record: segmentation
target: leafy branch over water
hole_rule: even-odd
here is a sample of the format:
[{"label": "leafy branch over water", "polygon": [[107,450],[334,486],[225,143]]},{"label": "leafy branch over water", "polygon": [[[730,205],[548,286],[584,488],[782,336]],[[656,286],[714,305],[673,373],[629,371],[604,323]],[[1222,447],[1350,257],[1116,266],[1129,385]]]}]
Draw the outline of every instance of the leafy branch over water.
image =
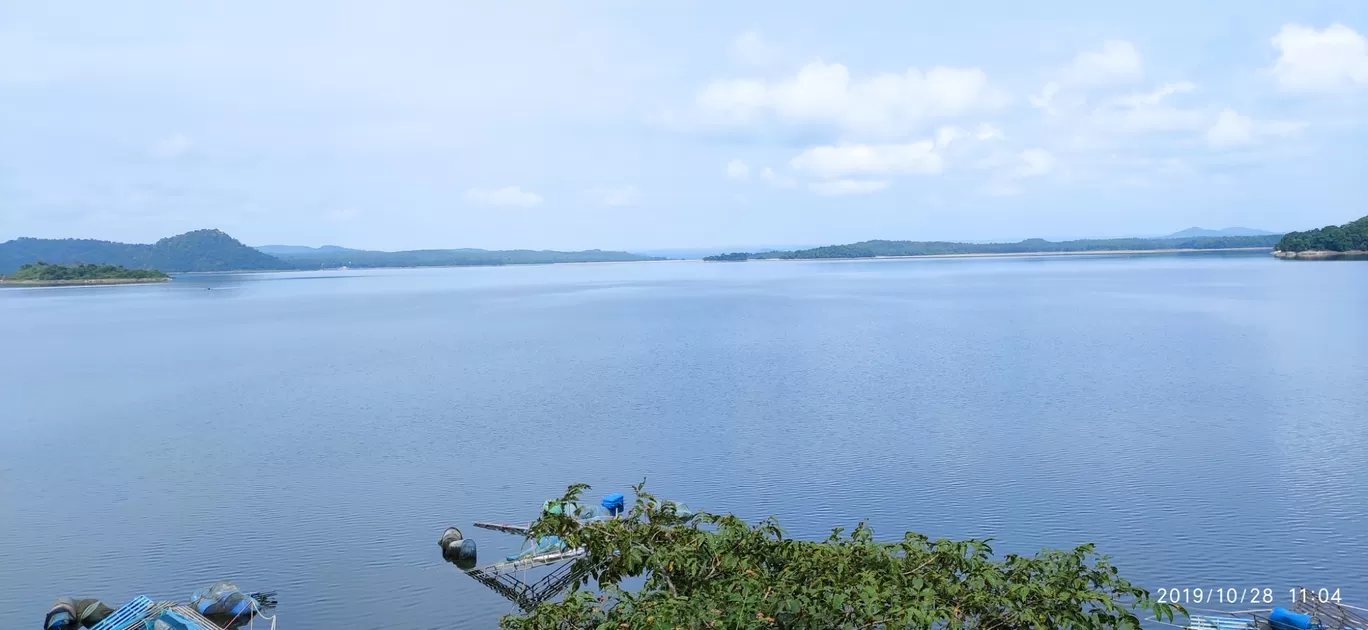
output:
[{"label": "leafy branch over water", "polygon": [[[931,628],[990,630],[1139,628],[1141,612],[1171,620],[1181,606],[1157,603],[1147,591],[1118,576],[1118,570],[1088,544],[1072,550],[1048,550],[1031,557],[1011,554],[995,559],[988,540],[935,540],[910,532],[897,542],[878,542],[863,522],[848,535],[838,528],[823,542],[787,539],[773,518],[751,526],[735,516],[701,513],[687,521],[638,485],[635,504],[622,518],[582,524],[567,515],[545,514],[532,525],[531,537],[558,535],[571,547],[584,548],[604,596],[598,597],[578,587],[561,602],[544,604],[528,616],[504,616],[499,625],[506,630],[657,628],[790,628],[794,629]],[[623,579],[645,576],[644,586],[634,592],[620,588]],[[571,485],[562,500],[575,502],[588,485]]]}]

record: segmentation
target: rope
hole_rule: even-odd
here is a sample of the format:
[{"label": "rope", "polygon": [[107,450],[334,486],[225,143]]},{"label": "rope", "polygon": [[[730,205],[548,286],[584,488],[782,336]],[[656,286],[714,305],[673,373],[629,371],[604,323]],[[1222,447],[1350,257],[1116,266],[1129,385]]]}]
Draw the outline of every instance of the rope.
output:
[{"label": "rope", "polygon": [[[249,615],[249,630],[253,630],[256,617],[263,617],[271,620],[271,630],[275,630],[276,624],[276,615],[265,615],[264,610],[255,598],[249,598],[251,603],[247,611]],[[239,612],[223,627],[231,628],[233,624],[243,613]]]}]

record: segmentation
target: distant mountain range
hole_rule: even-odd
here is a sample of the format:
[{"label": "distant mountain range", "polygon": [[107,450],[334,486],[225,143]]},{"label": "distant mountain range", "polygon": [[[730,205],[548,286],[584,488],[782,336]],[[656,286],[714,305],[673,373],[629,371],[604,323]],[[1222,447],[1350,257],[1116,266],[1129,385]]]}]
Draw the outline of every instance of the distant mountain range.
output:
[{"label": "distant mountain range", "polygon": [[[220,230],[204,229],[166,238],[151,244],[130,244],[88,239],[50,239],[20,238],[0,244],[0,275],[12,273],[26,263],[42,262],[65,265],[96,264],[176,272],[326,269],[344,267],[407,267],[566,263],[571,262],[621,262],[714,256],[723,253],[723,248],[656,250],[650,254],[598,250],[576,251],[528,250],[439,249],[386,252],[331,246],[314,247],[283,245],[248,247]],[[1147,239],[1090,239],[1060,242],[1030,239],[1016,243],[967,243],[895,241],[869,241],[847,245],[784,250],[757,249],[758,253],[744,253],[729,258],[831,258],[935,254],[940,253],[990,253],[1156,249],[1271,247],[1278,239],[1278,234],[1238,227],[1213,230],[1194,227],[1163,237]]]},{"label": "distant mountain range", "polygon": [[1209,229],[1197,227],[1191,227],[1160,238],[1184,238],[1207,237],[1234,236],[1267,236],[1276,234],[1278,233],[1243,227],[1229,227],[1221,229]]},{"label": "distant mountain range", "polygon": [[1050,241],[1042,239],[1030,239],[1009,243],[974,243],[939,241],[899,241],[877,240],[791,251],[737,252],[706,257],[710,261],[742,261],[752,259],[831,259],[982,254],[1002,255],[1083,252],[1103,252],[1244,249],[1272,249],[1282,236],[1276,234],[1247,236],[1207,236],[1183,238],[1149,238],[1084,239],[1065,241]]},{"label": "distant mountain range", "polygon": [[298,246],[290,245],[261,245],[253,248],[270,255],[293,254],[332,253],[358,251],[358,250],[331,245],[326,245],[319,247]]},{"label": "distant mountain range", "polygon": [[296,269],[391,267],[455,266],[568,263],[573,262],[625,262],[659,260],[663,258],[618,251],[592,250],[580,251],[522,250],[445,249],[398,251],[393,252],[349,249],[331,246],[317,248],[302,247],[295,251],[273,254]]},{"label": "distant mountain range", "polygon": [[745,245],[717,247],[662,248],[658,249],[633,249],[632,253],[648,256],[674,259],[695,260],[714,255],[740,251],[766,251],[806,249],[819,246],[815,244],[788,245]]},{"label": "distant mountain range", "polygon": [[115,265],[132,269],[156,269],[167,272],[246,271],[259,270],[302,270],[344,267],[387,267],[539,264],[569,262],[608,262],[653,260],[657,258],[624,252],[593,250],[575,252],[519,250],[496,251],[476,249],[428,250],[389,252],[356,250],[339,247],[263,246],[272,253],[247,246],[219,230],[205,229],[162,239],[152,244],[130,244],[88,239],[48,239],[22,238],[0,243],[0,275],[13,273],[26,263],[42,262],[65,265],[88,264]]}]

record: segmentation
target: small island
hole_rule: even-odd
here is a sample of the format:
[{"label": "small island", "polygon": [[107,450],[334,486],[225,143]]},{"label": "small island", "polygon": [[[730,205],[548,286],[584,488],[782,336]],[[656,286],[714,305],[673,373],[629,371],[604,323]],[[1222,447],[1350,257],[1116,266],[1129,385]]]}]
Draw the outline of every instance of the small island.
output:
[{"label": "small island", "polygon": [[1275,246],[1274,255],[1285,259],[1313,259],[1358,257],[1368,257],[1368,215],[1354,221],[1338,226],[1331,226],[1300,232],[1288,232]]},{"label": "small island", "polygon": [[92,285],[163,282],[171,279],[168,275],[158,270],[144,269],[133,269],[112,265],[81,264],[72,266],[48,264],[41,261],[22,265],[17,271],[7,276],[0,276],[0,284],[8,285],[37,286]]},{"label": "small island", "polygon": [[743,262],[748,260],[752,255],[748,253],[734,252],[703,257],[703,261],[714,262]]}]

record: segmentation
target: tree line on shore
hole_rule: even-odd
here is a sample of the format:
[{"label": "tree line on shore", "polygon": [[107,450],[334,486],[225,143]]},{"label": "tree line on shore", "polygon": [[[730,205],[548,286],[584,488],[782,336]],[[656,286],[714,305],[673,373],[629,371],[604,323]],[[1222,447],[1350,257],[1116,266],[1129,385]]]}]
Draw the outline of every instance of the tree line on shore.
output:
[{"label": "tree line on shore", "polygon": [[120,279],[164,279],[169,277],[166,273],[153,269],[131,269],[114,265],[83,264],[71,266],[50,264],[41,261],[22,265],[17,271],[3,278],[8,281],[25,282],[48,282]]},{"label": "tree line on shore", "polygon": [[1287,233],[1276,243],[1275,250],[1285,252],[1324,251],[1335,252],[1368,251],[1368,215],[1340,226],[1333,225],[1305,231]]},{"label": "tree line on shore", "polygon": [[1085,239],[1065,241],[1050,241],[1042,239],[1030,239],[1009,243],[974,243],[939,241],[906,241],[874,240],[842,245],[834,245],[801,250],[752,253],[737,252],[706,257],[710,261],[733,261],[751,259],[825,259],[968,254],[1014,254],[1161,250],[1271,248],[1279,241],[1280,235],[1256,235],[1177,238],[1141,238]]}]

